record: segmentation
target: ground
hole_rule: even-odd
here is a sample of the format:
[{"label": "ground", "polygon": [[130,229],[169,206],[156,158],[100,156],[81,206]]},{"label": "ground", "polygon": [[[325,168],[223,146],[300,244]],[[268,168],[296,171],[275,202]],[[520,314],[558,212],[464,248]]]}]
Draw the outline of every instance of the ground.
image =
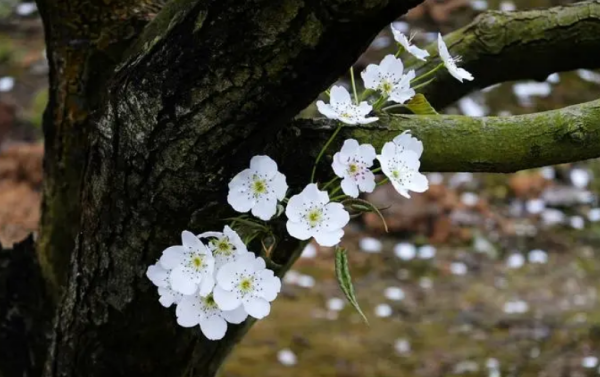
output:
[{"label": "ground", "polygon": [[[281,297],[273,303],[272,315],[256,324],[223,368],[222,375],[230,377],[276,376],[440,376],[444,375],[599,376],[600,330],[599,274],[600,216],[598,197],[600,161],[590,161],[506,175],[430,174],[431,188],[427,193],[406,200],[385,187],[368,197],[375,203],[392,206],[384,212],[391,231],[386,234],[377,216],[365,216],[349,226],[343,245],[348,248],[358,299],[368,318],[369,325],[344,301],[333,276],[333,249],[310,247],[286,278]],[[35,13],[15,12],[16,0],[13,6],[0,10],[0,243],[10,245],[37,229],[42,175],[41,114],[45,100],[45,75],[42,30]],[[510,83],[468,96],[444,112],[477,115],[506,115],[546,110],[597,98],[600,93],[600,73],[583,70],[550,76],[545,82]],[[509,10],[514,4],[507,1],[431,1],[411,13],[399,26],[421,32],[416,41],[421,44],[434,37],[438,29],[445,33],[471,20],[481,7]],[[358,63],[359,68],[389,52],[389,32],[382,33]],[[562,3],[558,1],[531,0],[518,5],[547,6]]]}]

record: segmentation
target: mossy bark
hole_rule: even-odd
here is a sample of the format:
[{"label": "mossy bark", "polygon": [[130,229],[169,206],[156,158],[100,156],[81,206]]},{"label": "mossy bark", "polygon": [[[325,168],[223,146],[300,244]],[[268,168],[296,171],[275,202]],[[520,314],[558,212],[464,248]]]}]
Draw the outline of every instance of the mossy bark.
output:
[{"label": "mossy bark", "polygon": [[[581,68],[600,68],[600,0],[580,2],[570,5],[537,10],[514,12],[486,12],[469,25],[446,36],[445,40],[453,56],[460,56],[459,66],[463,67],[473,74],[474,80],[461,83],[444,71],[439,71],[434,82],[425,88],[423,92],[431,103],[437,108],[442,108],[454,102],[471,91],[502,82],[525,79],[545,80],[551,73],[574,70]],[[422,73],[431,70],[440,62],[437,51],[437,41],[427,48],[431,55],[425,63],[412,58],[407,64]]]},{"label": "mossy bark", "polygon": [[[101,109],[93,119],[81,183],[81,222],[70,266],[70,277],[58,315],[45,376],[213,376],[231,349],[251,325],[231,326],[225,339],[217,342],[206,341],[198,332],[176,326],[173,312],[158,305],[156,290],[145,276],[146,267],[155,262],[164,248],[177,242],[181,230],[188,229],[196,232],[222,229],[224,217],[231,215],[226,199],[227,181],[238,171],[246,167],[251,156],[262,153],[294,116],[351,65],[380,29],[421,1],[353,0],[333,0],[326,2],[308,2],[299,0],[205,1],[174,0],[170,2],[133,45],[111,80]],[[282,274],[298,255],[299,243],[285,235],[282,222],[274,225],[279,241],[272,255],[275,262],[284,266],[278,273]],[[290,186],[297,189],[307,178],[290,172],[287,176]]]},{"label": "mossy bark", "polygon": [[[425,144],[421,167],[422,171],[449,172],[492,172],[503,173],[600,157],[600,100],[597,100],[552,111],[524,115],[501,117],[473,117],[454,115],[382,115],[379,122],[366,125],[344,127],[329,150],[339,150],[344,139],[353,138],[362,143],[370,143],[378,150],[386,143],[405,130],[409,130]],[[271,146],[273,153],[287,145],[295,143],[307,146],[296,153],[293,159],[282,160],[282,169],[301,171],[309,175],[309,168],[295,162],[314,159],[319,152],[321,145],[326,142],[337,126],[336,122],[327,119],[313,120],[306,119],[293,121],[290,128],[279,133],[278,145]],[[321,176],[322,180],[329,180],[329,176]],[[327,158],[322,165],[327,166]]]}]

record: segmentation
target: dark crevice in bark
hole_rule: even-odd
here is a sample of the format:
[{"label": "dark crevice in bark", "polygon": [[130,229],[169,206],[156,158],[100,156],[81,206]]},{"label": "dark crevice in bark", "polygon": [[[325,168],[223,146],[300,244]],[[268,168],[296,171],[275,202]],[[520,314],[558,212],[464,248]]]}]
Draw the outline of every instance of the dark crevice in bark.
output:
[{"label": "dark crevice in bark", "polygon": [[48,344],[49,326],[52,314],[52,307],[36,255],[33,237],[29,236],[26,240],[14,245],[14,249],[4,249],[0,246],[0,377],[22,377],[26,376],[35,377],[40,376],[43,367]]}]

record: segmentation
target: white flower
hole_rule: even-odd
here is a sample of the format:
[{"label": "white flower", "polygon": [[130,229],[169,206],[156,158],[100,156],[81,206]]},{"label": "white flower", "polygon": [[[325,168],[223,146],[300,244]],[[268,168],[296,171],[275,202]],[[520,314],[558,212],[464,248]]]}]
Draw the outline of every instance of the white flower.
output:
[{"label": "white flower", "polygon": [[172,289],[184,295],[190,295],[196,293],[199,287],[199,293],[204,296],[208,295],[211,291],[214,285],[213,273],[215,261],[210,250],[192,233],[188,231],[182,231],[182,246],[172,246],[163,251],[160,263],[165,269],[169,270],[169,282]]},{"label": "white flower", "polygon": [[429,52],[425,50],[421,49],[414,45],[411,45],[409,40],[401,31],[394,28],[394,24],[391,24],[391,29],[395,40],[409,53],[414,56],[418,59],[425,61],[427,56],[429,56]]},{"label": "white flower", "polygon": [[469,72],[462,68],[457,67],[456,63],[458,62],[459,58],[455,58],[451,56],[441,34],[438,34],[438,44],[439,54],[445,66],[450,74],[462,83],[464,79],[469,81],[473,80],[473,76]]},{"label": "white flower", "polygon": [[169,271],[164,268],[159,262],[154,265],[149,266],[147,270],[146,275],[156,287],[158,287],[159,298],[159,302],[165,307],[169,307],[173,304],[178,304],[184,296],[182,294],[171,289],[168,279],[169,275]]},{"label": "white flower", "polygon": [[288,187],[285,176],[278,171],[276,162],[267,156],[254,156],[250,162],[250,168],[244,170],[236,175],[229,183],[229,192],[227,200],[230,205],[237,211],[243,213],[251,210],[252,215],[266,221],[270,219],[276,213],[278,200],[283,200]]},{"label": "white flower", "polygon": [[368,65],[366,69],[361,74],[366,88],[379,91],[384,95],[388,97],[393,101],[399,103],[404,103],[415,95],[415,91],[410,88],[410,81],[415,78],[415,72],[412,70],[405,74],[403,74],[404,67],[402,61],[392,55],[387,55],[379,65],[373,64]]},{"label": "white flower", "polygon": [[179,304],[176,309],[177,320],[178,324],[184,327],[191,327],[199,325],[202,332],[209,340],[216,340],[224,338],[227,328],[227,322],[235,324],[238,324],[244,321],[248,315],[241,306],[235,310],[225,311],[221,310],[217,305],[212,294],[205,297],[198,295],[186,296]]},{"label": "white flower", "polygon": [[339,243],[344,234],[343,227],[350,221],[349,213],[346,211],[341,203],[330,203],[327,191],[319,191],[316,184],[308,184],[300,194],[291,197],[286,208],[286,214],[288,221],[286,224],[287,230],[292,237],[302,240],[306,240],[312,237],[322,246],[333,246]]},{"label": "white flower", "polygon": [[330,103],[326,104],[322,101],[317,101],[317,107],[320,113],[331,119],[335,119],[347,124],[365,124],[374,122],[379,119],[376,117],[366,117],[372,110],[372,106],[363,101],[358,105],[353,104],[349,93],[343,86],[332,86],[330,93]]},{"label": "white flower", "polygon": [[347,139],[344,143],[340,152],[336,153],[333,158],[332,168],[337,176],[343,179],[341,183],[341,187],[344,193],[354,198],[358,197],[359,191],[369,193],[373,191],[376,185],[374,175],[369,168],[371,167],[376,156],[376,152],[372,145],[366,144],[359,145],[357,141],[353,139]]},{"label": "white flower", "polygon": [[412,136],[410,130],[407,130],[402,133],[393,139],[394,144],[396,144],[398,153],[402,152],[406,150],[412,151],[417,154],[417,157],[420,158],[423,152],[423,143],[415,137]]},{"label": "white flower", "polygon": [[217,285],[214,290],[214,298],[220,309],[227,311],[236,309],[242,306],[247,313],[255,318],[260,319],[266,316],[270,313],[270,302],[275,299],[281,288],[281,282],[279,278],[274,276],[273,271],[266,269],[265,262],[261,257],[255,257],[251,252],[238,257],[236,261],[225,265],[217,272]]},{"label": "white flower", "polygon": [[408,191],[423,192],[428,189],[428,184],[427,177],[418,171],[420,165],[419,156],[414,152],[410,150],[404,150],[392,142],[387,142],[382,149],[381,155],[377,156],[383,172],[390,180],[395,189],[406,198],[410,198]]},{"label": "white flower", "polygon": [[198,235],[197,238],[211,238],[208,242],[208,247],[212,252],[215,262],[215,271],[225,264],[234,261],[237,256],[248,253],[246,246],[243,242],[238,234],[226,224],[222,233],[220,232],[206,232]]}]

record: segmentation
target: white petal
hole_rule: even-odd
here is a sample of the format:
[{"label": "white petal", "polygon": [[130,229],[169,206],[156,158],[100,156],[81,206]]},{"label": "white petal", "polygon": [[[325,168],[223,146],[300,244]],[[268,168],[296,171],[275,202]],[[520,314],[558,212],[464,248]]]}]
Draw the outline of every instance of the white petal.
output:
[{"label": "white petal", "polygon": [[408,192],[407,188],[403,186],[395,180],[390,180],[393,186],[399,194],[407,198],[410,198],[410,194]]},{"label": "white petal", "polygon": [[430,56],[429,52],[414,45],[411,45],[411,46],[407,48],[407,51],[418,59],[423,60],[421,61],[426,61],[426,57]]},{"label": "white petal", "polygon": [[303,222],[294,222],[290,219],[286,224],[286,228],[288,232],[291,236],[300,240],[307,240],[312,237],[313,233],[307,223]]},{"label": "white petal", "polygon": [[369,103],[362,101],[357,108],[357,112],[361,117],[362,118],[366,115],[370,113],[372,110],[372,105],[368,104]]},{"label": "white petal", "polygon": [[339,114],[330,104],[326,104],[322,101],[318,100],[316,104],[317,106],[318,111],[323,115],[330,119],[338,119],[339,115]]},{"label": "white petal", "polygon": [[230,206],[236,211],[242,213],[248,212],[256,203],[254,196],[249,194],[248,192],[237,189],[230,189],[228,194],[227,201]]},{"label": "white petal", "polygon": [[257,319],[261,319],[267,316],[270,312],[270,303],[262,298],[251,298],[243,303],[245,311],[251,316]]},{"label": "white petal", "polygon": [[[462,68],[456,68],[457,74],[458,75],[463,79],[468,81],[472,81],[474,78],[471,73]],[[462,80],[461,81],[462,83]]]},{"label": "white petal", "polygon": [[385,57],[380,64],[380,69],[383,74],[387,73],[391,79],[393,83],[397,81],[402,77],[404,68],[402,61],[394,56],[390,54]]},{"label": "white petal", "polygon": [[339,106],[348,105],[352,103],[350,95],[347,89],[342,86],[332,86],[330,93],[330,103],[335,106]]},{"label": "white petal", "polygon": [[226,332],[227,328],[227,324],[225,320],[219,316],[215,315],[200,321],[200,329],[207,339],[212,340],[218,340],[223,338]]},{"label": "white petal", "polygon": [[196,251],[200,251],[204,253],[205,253],[206,248],[204,244],[200,241],[200,239],[191,232],[187,231],[183,231],[181,236],[182,242],[182,244],[192,250]]},{"label": "white petal", "polygon": [[363,161],[365,161],[367,165],[367,167],[371,167],[373,164],[373,162],[376,157],[376,153],[375,149],[372,145],[368,144],[361,144],[359,150],[359,154]]},{"label": "white petal", "polygon": [[320,232],[314,235],[315,240],[319,245],[329,247],[337,245],[341,240],[344,234],[343,230],[340,229],[335,231],[329,232]]},{"label": "white petal", "polygon": [[299,194],[291,197],[286,207],[285,212],[287,218],[291,220],[296,222],[301,220],[301,214],[304,209],[304,201],[303,196]]},{"label": "white petal", "polygon": [[228,263],[220,268],[216,275],[216,281],[218,286],[226,290],[232,290],[234,286],[236,279],[236,275],[239,271],[239,268],[236,262]]},{"label": "white petal", "polygon": [[269,184],[270,187],[274,192],[276,196],[277,200],[282,201],[285,197],[286,193],[288,189],[288,186],[286,182],[286,176],[279,172],[277,172],[271,181],[270,186]]},{"label": "white petal", "polygon": [[329,202],[329,197],[327,192],[319,190],[316,184],[312,183],[308,184],[300,194],[303,199],[305,204],[313,205],[314,204],[318,204],[323,205]]},{"label": "white petal", "polygon": [[281,280],[277,277],[274,276],[272,271],[268,270],[258,271],[258,274],[261,279],[260,288],[262,288],[261,292],[261,296],[268,301],[273,301],[281,289]]},{"label": "white petal", "polygon": [[200,234],[197,235],[198,238],[207,238],[214,237],[219,238],[223,236],[224,234],[220,232],[208,231],[210,232],[204,232]]},{"label": "white petal", "polygon": [[174,268],[182,263],[184,259],[184,254],[188,250],[183,246],[171,246],[163,251],[163,253],[160,259],[160,263],[164,268],[169,270]]},{"label": "white petal", "polygon": [[160,296],[159,301],[163,306],[167,308],[171,306],[173,303],[178,304],[181,299],[183,296],[180,294],[173,291],[171,290],[173,289],[168,288],[158,287],[158,292]]},{"label": "white petal", "polygon": [[350,219],[349,213],[345,210],[343,205],[340,203],[329,203],[324,207],[325,216],[330,219],[322,225],[325,231],[331,231],[342,228],[347,225]]},{"label": "white petal", "polygon": [[448,49],[440,33],[438,33],[438,49],[440,57],[444,63],[445,64],[447,64],[451,57],[449,53]]},{"label": "white petal", "polygon": [[404,89],[400,88],[396,88],[391,92],[390,97],[390,99],[394,102],[401,104],[405,103],[407,101],[411,98],[415,96],[416,92],[411,88]]},{"label": "white petal", "polygon": [[270,179],[274,177],[278,170],[276,162],[269,157],[261,155],[257,155],[252,158],[250,162],[250,169],[255,172],[262,176],[263,178]]},{"label": "white petal", "polygon": [[165,269],[159,263],[154,265],[149,266],[147,270],[146,275],[156,287],[168,287],[168,280],[167,282],[168,275],[168,271]]},{"label": "white petal", "polygon": [[205,297],[211,293],[215,284],[214,278],[213,278],[212,274],[208,275],[205,275],[202,279],[201,284],[200,282],[199,294],[200,296]]},{"label": "white petal", "polygon": [[348,158],[351,157],[356,154],[359,148],[359,142],[354,139],[348,139],[346,140],[345,140],[342,147],[340,151],[340,155],[341,161],[347,161]]},{"label": "white petal", "polygon": [[195,278],[191,276],[186,268],[182,266],[178,266],[170,272],[169,279],[172,289],[182,294],[186,295],[190,295],[195,293],[197,289],[197,283]]},{"label": "white petal", "polygon": [[341,182],[341,186],[343,193],[353,198],[357,198],[359,194],[359,192],[357,184],[352,177],[345,177]]},{"label": "white petal", "polygon": [[379,118],[377,117],[367,117],[365,118],[359,118],[358,121],[359,124],[367,124],[375,122],[379,120]]},{"label": "white petal", "polygon": [[221,316],[228,322],[233,324],[237,324],[241,323],[247,319],[248,315],[244,309],[244,307],[240,305],[237,309],[228,311],[222,311]]},{"label": "white petal", "polygon": [[253,272],[256,271],[264,270],[266,268],[266,264],[265,260],[261,257],[257,257],[252,261],[250,270]]},{"label": "white petal", "polygon": [[247,249],[241,238],[238,234],[237,232],[236,232],[228,226],[226,225],[224,228],[223,234],[228,237],[229,240],[233,245],[236,249],[236,253],[239,254],[246,252],[247,252]]},{"label": "white petal", "polygon": [[420,193],[427,191],[428,187],[428,181],[426,176],[419,172],[415,172],[415,175],[414,175],[410,185],[409,184],[409,189],[412,191]]},{"label": "white petal", "polygon": [[335,174],[339,177],[343,177],[346,173],[346,165],[341,162],[340,159],[340,152],[338,152],[334,155],[332,163],[332,170],[333,168]]},{"label": "white petal", "polygon": [[394,138],[393,141],[396,145],[401,146],[403,149],[412,151],[416,153],[419,158],[422,154],[423,150],[423,143],[419,140],[411,135],[410,130],[407,130],[402,133]]},{"label": "white petal", "polygon": [[241,188],[245,185],[252,180],[253,172],[251,169],[245,169],[234,176],[230,182],[229,181],[228,188],[231,190],[235,188]]},{"label": "white petal", "polygon": [[380,84],[380,80],[379,67],[375,64],[370,64],[362,73],[361,71],[361,76],[363,80],[365,88],[372,89],[376,89]]},{"label": "white petal", "polygon": [[180,326],[185,327],[192,327],[198,325],[200,321],[201,313],[200,306],[201,304],[196,296],[187,297],[180,302],[177,306],[176,310],[177,322]]},{"label": "white petal", "polygon": [[274,196],[270,197],[268,195],[264,195],[260,197],[256,204],[251,211],[252,215],[262,220],[267,221],[271,219],[275,214],[277,210],[277,201]]},{"label": "white petal", "polygon": [[376,186],[375,177],[373,173],[370,170],[364,173],[364,179],[359,180],[358,183],[359,191],[369,193],[373,192],[373,191]]},{"label": "white petal", "polygon": [[381,152],[381,156],[386,160],[390,160],[394,158],[396,154],[396,144],[393,142],[386,142],[383,147]]},{"label": "white petal", "polygon": [[215,286],[213,293],[213,297],[216,303],[220,309],[224,311],[233,310],[240,306],[241,302],[237,297],[236,293],[224,290],[219,286]]}]

